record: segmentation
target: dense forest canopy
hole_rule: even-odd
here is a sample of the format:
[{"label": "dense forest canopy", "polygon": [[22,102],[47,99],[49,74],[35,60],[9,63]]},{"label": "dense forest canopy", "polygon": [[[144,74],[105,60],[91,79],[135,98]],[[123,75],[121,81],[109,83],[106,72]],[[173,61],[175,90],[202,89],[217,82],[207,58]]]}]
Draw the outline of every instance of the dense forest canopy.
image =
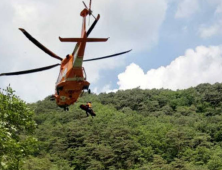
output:
[{"label": "dense forest canopy", "polygon": [[[17,97],[10,91],[0,93],[0,124],[0,153],[1,169],[16,169],[12,166],[26,170],[82,170],[86,169],[93,170],[113,169],[164,170],[222,170],[222,84],[217,83],[213,85],[207,84],[202,84],[196,87],[183,90],[174,91],[162,89],[142,90],[138,88],[130,90],[120,91],[115,93],[83,95],[75,105],[71,106],[69,112],[65,112],[47,97],[42,101],[31,104],[26,104]],[[93,108],[97,115],[96,117],[86,117],[85,112],[79,109],[80,104],[84,104],[89,101],[92,102]],[[14,126],[18,131],[13,131]],[[8,122],[6,127],[4,122]]]}]

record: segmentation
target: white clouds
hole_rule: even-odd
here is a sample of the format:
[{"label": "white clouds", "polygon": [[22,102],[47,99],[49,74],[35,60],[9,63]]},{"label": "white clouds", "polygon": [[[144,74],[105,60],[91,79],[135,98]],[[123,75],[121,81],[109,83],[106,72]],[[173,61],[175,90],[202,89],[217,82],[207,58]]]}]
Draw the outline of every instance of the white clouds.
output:
[{"label": "white clouds", "polygon": [[124,60],[122,60],[126,57],[122,56],[120,58],[116,58],[104,60],[90,62],[84,63],[84,67],[86,71],[87,75],[87,80],[91,83],[95,83],[99,80],[100,76],[104,76],[102,74],[102,70],[111,70],[117,67],[123,66],[124,64]]},{"label": "white clouds", "polygon": [[140,86],[144,86],[144,81],[145,75],[142,69],[137,65],[133,63],[131,65],[127,66],[127,67],[124,73],[119,74],[118,76],[119,82],[117,83],[120,87],[120,89],[129,89],[134,88]]},{"label": "white clouds", "polygon": [[35,20],[37,16],[37,11],[35,7],[31,6],[20,5],[16,5],[14,6],[15,12],[15,16],[18,17],[13,20],[17,21],[22,20],[22,21],[29,22],[32,20]]},{"label": "white clouds", "polygon": [[105,85],[102,89],[98,90],[98,88],[94,88],[93,92],[96,94],[103,93],[107,93],[116,92],[119,90],[117,89],[111,89],[111,85],[109,84]]},{"label": "white clouds", "polygon": [[182,0],[178,5],[177,12],[176,10],[175,18],[187,18],[191,16],[195,13],[200,10],[199,3],[199,1],[197,0]]},{"label": "white clouds", "polygon": [[207,5],[211,5],[215,8],[214,13],[214,15],[212,15],[212,19],[206,24],[202,24],[199,28],[199,35],[200,37],[205,39],[210,38],[214,36],[222,34],[222,19],[221,21],[222,13],[222,1],[220,0],[209,0],[206,2],[210,3]]},{"label": "white clouds", "polygon": [[127,67],[124,73],[119,74],[118,78],[119,78],[118,84],[120,89],[129,89],[134,88],[139,86],[143,89],[160,88],[168,88],[174,90],[179,89],[183,89],[188,88],[192,86],[195,86],[201,83],[209,83],[222,82],[222,46],[214,46],[210,47],[198,46],[195,51],[191,49],[187,50],[184,56],[180,56],[173,61],[168,66],[150,70],[145,74],[142,69],[136,64],[132,64]]},{"label": "white clouds", "polygon": [[[52,59],[30,42],[18,29],[20,27],[25,28],[30,34],[55,53],[63,57],[67,54],[71,53],[75,44],[62,43],[58,41],[58,36],[71,37],[79,37],[81,30],[82,20],[79,14],[83,7],[82,1],[65,0],[65,2],[61,0],[56,0],[52,3],[48,1],[33,1],[23,0],[19,1],[9,0],[3,0],[0,10],[0,21],[1,25],[0,38],[0,60],[5,62],[0,62],[0,73],[41,67],[57,63],[57,61]],[[143,50],[147,50],[153,46],[158,42],[159,29],[164,19],[167,8],[167,4],[166,0],[140,0],[136,1],[132,0],[125,2],[114,0],[107,1],[97,0],[92,3],[94,14],[101,13],[101,19],[90,36],[93,37],[111,37],[107,43],[91,44],[87,44],[86,53],[86,58],[98,57],[126,50],[133,49],[138,52]],[[19,77],[1,77],[0,82],[0,88],[4,87],[9,84],[17,91],[17,94],[27,101],[32,102],[42,98],[54,92],[54,85],[58,72],[55,68],[51,71]],[[84,64],[90,82],[95,84],[102,74],[102,70],[113,69],[124,64],[124,56],[117,60],[113,59],[103,61]]]},{"label": "white clouds", "polygon": [[216,12],[217,14],[221,14],[222,12],[222,2],[220,2],[220,3],[217,7]]},{"label": "white clouds", "polygon": [[135,50],[148,49],[154,44],[158,42],[158,31],[164,19],[167,8],[167,4],[165,0],[138,0],[136,1],[132,0],[128,0],[126,3],[122,1],[117,0],[113,0],[108,3],[100,1],[100,9],[106,8],[106,13],[102,16],[104,19],[101,18],[101,29],[109,30],[105,32],[111,37],[110,41],[113,41],[114,44],[118,46],[133,47]]},{"label": "white clouds", "polygon": [[219,14],[222,13],[222,1],[220,0],[207,0],[208,3],[214,6],[216,6],[215,14]]},{"label": "white clouds", "polygon": [[202,25],[199,29],[199,33],[201,38],[209,38],[216,35],[222,34],[222,22],[219,22],[209,27],[203,26]]}]

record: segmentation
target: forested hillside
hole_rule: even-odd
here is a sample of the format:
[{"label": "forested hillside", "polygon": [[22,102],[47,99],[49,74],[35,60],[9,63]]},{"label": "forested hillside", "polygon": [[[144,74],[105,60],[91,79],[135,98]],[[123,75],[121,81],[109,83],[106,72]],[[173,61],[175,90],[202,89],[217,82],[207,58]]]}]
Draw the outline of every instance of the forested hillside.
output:
[{"label": "forested hillside", "polygon": [[[142,90],[138,88],[132,90],[120,91],[116,93],[102,94],[98,95],[92,94],[90,95],[86,94],[81,97],[76,104],[70,107],[70,111],[66,112],[56,106],[55,102],[50,101],[48,96],[45,100],[25,106],[34,111],[33,118],[37,125],[35,132],[32,136],[39,141],[31,145],[36,148],[21,158],[20,169],[29,170],[82,170],[86,169],[91,170],[101,170],[106,169],[115,170],[119,169],[158,170],[222,170],[222,84],[217,83],[213,85],[207,84],[202,84],[196,87],[185,90],[174,91],[161,89],[162,90]],[[97,115],[96,117],[86,117],[86,113],[78,108],[80,104],[84,104],[89,101],[92,102],[93,108]]]}]

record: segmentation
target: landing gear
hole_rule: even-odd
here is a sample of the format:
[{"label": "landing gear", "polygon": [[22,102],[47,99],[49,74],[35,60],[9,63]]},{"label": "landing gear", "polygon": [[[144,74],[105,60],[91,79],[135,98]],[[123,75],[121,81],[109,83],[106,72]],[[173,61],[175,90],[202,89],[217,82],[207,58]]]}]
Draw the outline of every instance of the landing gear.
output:
[{"label": "landing gear", "polygon": [[82,90],[88,90],[89,88],[88,84],[87,86],[83,86]]},{"label": "landing gear", "polygon": [[83,90],[87,90],[88,94],[91,94],[91,89],[90,91],[89,86],[84,86],[82,90],[85,91]]},{"label": "landing gear", "polygon": [[88,90],[88,94],[91,94],[91,90],[89,88]]},{"label": "landing gear", "polygon": [[53,96],[50,96],[50,100],[53,101],[55,100],[55,95],[51,95]]},{"label": "landing gear", "polygon": [[58,107],[65,109],[63,110],[65,111],[69,111],[69,107],[67,106],[62,105]]},{"label": "landing gear", "polygon": [[64,111],[69,111],[69,108],[68,107],[64,107]]}]

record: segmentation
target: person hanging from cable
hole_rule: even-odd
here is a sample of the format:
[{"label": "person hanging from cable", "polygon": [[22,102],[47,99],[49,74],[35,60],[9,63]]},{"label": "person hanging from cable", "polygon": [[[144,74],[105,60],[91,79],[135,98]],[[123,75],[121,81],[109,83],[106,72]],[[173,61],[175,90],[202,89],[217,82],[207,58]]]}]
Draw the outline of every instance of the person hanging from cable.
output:
[{"label": "person hanging from cable", "polygon": [[92,116],[96,116],[96,115],[92,109],[92,103],[91,102],[87,102],[86,107],[87,107],[86,112],[88,118],[89,114]]},{"label": "person hanging from cable", "polygon": [[88,117],[92,109],[92,105],[91,102],[87,102],[86,107],[87,107],[86,112],[87,117]]},{"label": "person hanging from cable", "polygon": [[86,114],[88,118],[89,114],[93,117],[97,115],[95,113],[92,109],[92,103],[91,102],[87,102],[87,104],[85,105],[81,104],[83,105],[80,105],[80,108],[85,111],[86,111]]}]

